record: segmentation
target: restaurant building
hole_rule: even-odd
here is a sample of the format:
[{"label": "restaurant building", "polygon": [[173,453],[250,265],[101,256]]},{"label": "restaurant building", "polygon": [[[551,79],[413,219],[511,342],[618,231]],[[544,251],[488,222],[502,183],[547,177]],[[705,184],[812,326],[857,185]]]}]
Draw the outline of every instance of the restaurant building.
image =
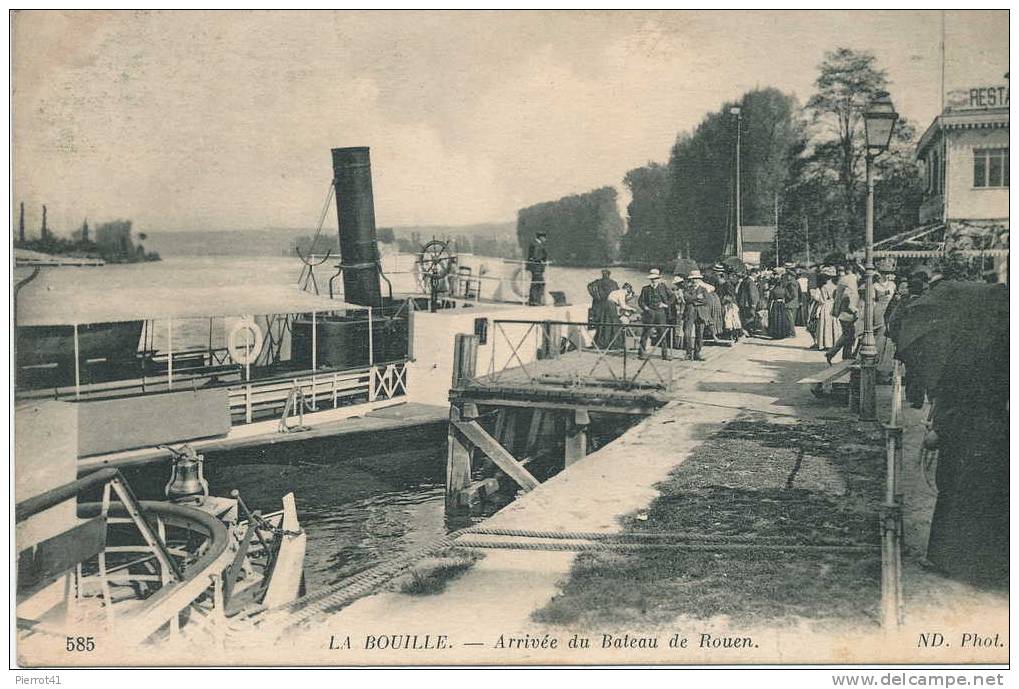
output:
[{"label": "restaurant building", "polygon": [[978,262],[987,277],[993,271],[998,282],[1007,282],[1009,214],[1009,89],[1007,84],[1002,86],[982,86],[949,93],[944,110],[927,128],[916,147],[916,157],[926,183],[924,198],[919,211],[919,224],[913,230],[895,235],[875,244],[875,257],[933,259],[952,254]]}]

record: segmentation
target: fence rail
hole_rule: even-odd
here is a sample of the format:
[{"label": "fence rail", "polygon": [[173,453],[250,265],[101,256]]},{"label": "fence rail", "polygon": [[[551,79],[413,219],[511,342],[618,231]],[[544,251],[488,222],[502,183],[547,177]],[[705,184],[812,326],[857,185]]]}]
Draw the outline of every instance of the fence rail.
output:
[{"label": "fence rail", "polygon": [[[678,324],[610,323],[556,320],[493,319],[493,335],[488,370],[468,379],[468,383],[481,386],[503,384],[511,380],[515,383],[570,385],[574,386],[601,385],[626,390],[651,388],[669,390],[673,383],[673,368],[655,363],[654,353],[660,350],[666,359],[671,358],[681,339],[682,327]],[[559,365],[548,365],[549,360],[561,360]],[[532,343],[535,349],[533,353],[527,349]],[[589,331],[593,328],[597,334],[592,337]],[[509,353],[502,349],[508,345]]]}]

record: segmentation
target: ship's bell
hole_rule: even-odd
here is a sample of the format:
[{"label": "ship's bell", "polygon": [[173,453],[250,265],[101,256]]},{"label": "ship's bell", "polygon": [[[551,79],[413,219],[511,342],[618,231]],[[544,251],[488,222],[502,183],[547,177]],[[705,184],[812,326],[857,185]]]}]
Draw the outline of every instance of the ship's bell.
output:
[{"label": "ship's bell", "polygon": [[174,502],[195,502],[200,505],[204,503],[205,499],[209,495],[208,485],[203,475],[203,468],[204,456],[196,453],[192,447],[186,445],[181,452],[175,454],[170,480],[166,485],[164,491],[167,498]]}]

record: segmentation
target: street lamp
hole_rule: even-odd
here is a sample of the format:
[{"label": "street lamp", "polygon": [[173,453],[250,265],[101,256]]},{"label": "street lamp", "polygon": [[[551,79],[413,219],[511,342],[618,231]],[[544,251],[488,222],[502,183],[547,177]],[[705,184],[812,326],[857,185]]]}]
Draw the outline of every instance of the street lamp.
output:
[{"label": "street lamp", "polygon": [[877,350],[874,335],[874,262],[873,257],[874,235],[874,186],[873,161],[889,148],[892,135],[898,116],[887,92],[878,92],[863,115],[865,128],[866,158],[866,180],[867,188],[865,234],[865,277],[864,328],[860,351],[861,362],[860,391],[860,420],[873,421],[877,419],[876,406],[876,382]]},{"label": "street lamp", "polygon": [[737,106],[730,107],[730,114],[735,115],[737,124],[736,151],[735,192],[735,205],[736,209],[735,214],[735,254],[742,262],[743,258],[743,242],[742,225],[741,202],[740,148],[741,134],[741,108]]}]

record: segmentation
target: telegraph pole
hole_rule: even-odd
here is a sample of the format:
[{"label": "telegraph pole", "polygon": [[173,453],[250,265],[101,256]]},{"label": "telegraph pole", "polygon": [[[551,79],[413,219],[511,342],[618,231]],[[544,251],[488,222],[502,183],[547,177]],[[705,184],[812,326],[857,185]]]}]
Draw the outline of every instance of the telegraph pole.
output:
[{"label": "telegraph pole", "polygon": [[774,238],[775,236],[775,265],[777,268],[780,264],[779,251],[779,196],[777,192],[775,195],[774,211],[775,229]]},{"label": "telegraph pole", "polygon": [[809,233],[809,225],[808,218],[805,214],[803,217],[803,221],[805,236],[806,261],[809,266],[811,261],[810,256]]}]

